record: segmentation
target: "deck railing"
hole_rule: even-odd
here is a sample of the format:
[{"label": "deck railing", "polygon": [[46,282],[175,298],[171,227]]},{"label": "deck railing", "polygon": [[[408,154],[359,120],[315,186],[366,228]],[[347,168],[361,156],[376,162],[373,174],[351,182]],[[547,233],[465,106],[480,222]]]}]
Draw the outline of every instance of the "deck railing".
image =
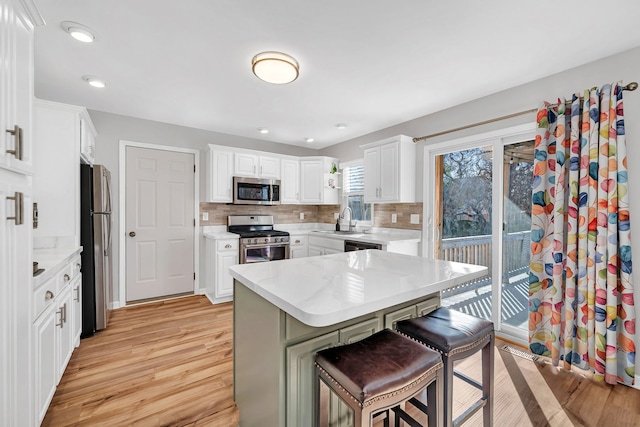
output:
[{"label": "deck railing", "polygon": [[[474,236],[444,239],[441,243],[438,258],[446,260],[486,266],[489,270],[487,275],[483,277],[450,289],[449,293],[455,293],[472,288],[474,284],[485,282],[492,277],[492,260],[493,252],[491,235]],[[507,283],[510,276],[523,273],[528,269],[530,248],[530,231],[503,234],[503,283]]]}]

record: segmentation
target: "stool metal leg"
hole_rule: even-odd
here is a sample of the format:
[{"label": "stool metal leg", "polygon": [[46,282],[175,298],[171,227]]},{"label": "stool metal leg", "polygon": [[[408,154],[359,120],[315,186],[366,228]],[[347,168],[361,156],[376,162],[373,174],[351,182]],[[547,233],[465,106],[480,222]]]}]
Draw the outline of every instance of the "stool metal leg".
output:
[{"label": "stool metal leg", "polygon": [[443,355],[444,370],[444,386],[443,384],[444,392],[443,394],[444,398],[443,409],[442,414],[443,412],[444,427],[452,427],[453,413],[453,389],[454,367],[454,361],[452,358]]},{"label": "stool metal leg", "polygon": [[484,427],[493,427],[493,403],[494,395],[493,391],[494,367],[494,342],[495,340],[494,333],[492,333],[489,341],[482,350],[482,373],[483,395],[483,399],[486,399],[486,403],[483,409],[483,423]]}]

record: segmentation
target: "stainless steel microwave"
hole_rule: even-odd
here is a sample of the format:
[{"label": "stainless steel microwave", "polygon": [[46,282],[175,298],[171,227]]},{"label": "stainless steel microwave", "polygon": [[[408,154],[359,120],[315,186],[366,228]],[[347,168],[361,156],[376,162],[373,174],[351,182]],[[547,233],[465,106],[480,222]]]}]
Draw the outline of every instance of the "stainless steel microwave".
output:
[{"label": "stainless steel microwave", "polygon": [[280,205],[280,180],[243,177],[233,177],[233,203],[248,205],[252,204],[259,205]]}]

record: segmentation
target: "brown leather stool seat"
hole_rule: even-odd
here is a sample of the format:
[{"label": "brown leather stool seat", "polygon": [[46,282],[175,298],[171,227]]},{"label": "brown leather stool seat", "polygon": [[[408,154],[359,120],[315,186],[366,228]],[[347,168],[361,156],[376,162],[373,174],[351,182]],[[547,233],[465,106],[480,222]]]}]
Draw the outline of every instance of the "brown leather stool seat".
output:
[{"label": "brown leather stool seat", "polygon": [[[400,405],[413,398],[426,388],[427,392],[426,412],[428,416],[428,427],[441,426],[443,386],[442,360],[440,354],[421,345],[389,329],[385,329],[357,342],[324,350],[317,353],[315,361],[316,372],[315,385],[318,395],[316,402],[316,412],[319,426],[329,425],[329,412],[328,405],[330,390],[337,394],[354,412],[354,426],[370,426],[374,415],[391,409],[395,416],[395,424],[399,426],[399,418],[419,426],[416,421],[404,412]],[[384,421],[387,426],[390,417]]]},{"label": "brown leather stool seat", "polygon": [[[493,426],[493,402],[494,328],[492,322],[442,307],[425,316],[398,322],[395,327],[399,332],[441,353],[443,358],[445,377],[445,385],[444,422],[447,427],[460,425],[480,409],[483,408],[483,422],[485,427]],[[455,420],[452,419],[453,387],[453,375],[482,390],[482,397]],[[482,384],[453,369],[455,361],[466,358],[482,349]]]}]

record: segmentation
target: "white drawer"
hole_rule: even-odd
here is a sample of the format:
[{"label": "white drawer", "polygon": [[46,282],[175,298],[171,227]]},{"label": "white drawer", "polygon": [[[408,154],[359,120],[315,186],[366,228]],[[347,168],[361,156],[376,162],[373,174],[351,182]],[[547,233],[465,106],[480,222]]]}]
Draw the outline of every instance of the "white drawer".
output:
[{"label": "white drawer", "polygon": [[59,272],[57,275],[58,285],[58,290],[63,290],[73,279],[75,275],[74,273],[76,269],[75,264],[67,263]]},{"label": "white drawer", "polygon": [[228,240],[218,240],[217,243],[217,250],[219,251],[223,251],[227,250],[230,251],[235,250],[236,252],[239,248],[239,240],[237,239],[230,239]]},{"label": "white drawer", "polygon": [[70,263],[71,271],[71,280],[72,280],[76,277],[81,274],[82,269],[82,265],[81,256],[79,255],[73,259]]},{"label": "white drawer", "polygon": [[307,244],[307,236],[305,235],[298,235],[294,236],[290,236],[290,246],[302,246]]},{"label": "white drawer", "polygon": [[54,278],[49,279],[34,292],[34,319],[38,317],[48,306],[52,305],[54,300],[57,295],[58,291],[57,282],[57,277],[52,277]]}]

